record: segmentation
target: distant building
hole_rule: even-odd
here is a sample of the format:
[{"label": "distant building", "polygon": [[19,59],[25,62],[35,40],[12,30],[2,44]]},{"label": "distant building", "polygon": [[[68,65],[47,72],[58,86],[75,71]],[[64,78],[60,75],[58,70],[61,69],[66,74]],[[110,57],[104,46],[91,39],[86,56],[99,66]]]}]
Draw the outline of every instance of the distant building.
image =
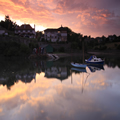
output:
[{"label": "distant building", "polygon": [[115,36],[113,35],[109,35],[108,38],[110,42],[111,40],[111,42],[115,40]]},{"label": "distant building", "polygon": [[96,37],[96,39],[98,42],[99,43],[100,43],[104,40],[100,37]]},{"label": "distant building", "polygon": [[4,35],[2,34],[7,35],[8,35],[8,34],[5,28],[4,28],[0,26],[0,35]]},{"label": "distant building", "polygon": [[64,27],[61,26],[60,28],[56,29],[48,29],[44,30],[44,39],[48,41],[55,42],[66,42],[67,40],[67,32]]},{"label": "distant building", "polygon": [[15,34],[21,36],[22,37],[35,38],[36,34],[35,31],[35,27],[33,28],[28,24],[24,24],[19,27],[16,27],[15,30]]}]

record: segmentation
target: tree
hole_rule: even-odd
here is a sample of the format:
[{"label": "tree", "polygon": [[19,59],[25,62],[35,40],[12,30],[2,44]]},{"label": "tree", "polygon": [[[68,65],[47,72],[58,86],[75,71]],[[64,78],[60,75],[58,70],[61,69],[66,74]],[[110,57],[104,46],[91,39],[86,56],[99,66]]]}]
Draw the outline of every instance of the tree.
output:
[{"label": "tree", "polygon": [[8,30],[13,31],[14,31],[16,26],[18,26],[15,21],[14,23],[10,18],[9,15],[5,15],[5,20],[4,21],[0,21],[0,25]]}]

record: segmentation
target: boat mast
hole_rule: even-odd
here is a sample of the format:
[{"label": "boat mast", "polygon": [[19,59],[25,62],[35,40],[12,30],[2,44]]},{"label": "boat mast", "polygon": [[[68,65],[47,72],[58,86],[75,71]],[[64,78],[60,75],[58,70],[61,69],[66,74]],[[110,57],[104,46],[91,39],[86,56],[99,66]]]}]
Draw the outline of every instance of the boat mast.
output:
[{"label": "boat mast", "polygon": [[83,64],[84,62],[84,37],[82,40],[82,46],[83,58]]}]

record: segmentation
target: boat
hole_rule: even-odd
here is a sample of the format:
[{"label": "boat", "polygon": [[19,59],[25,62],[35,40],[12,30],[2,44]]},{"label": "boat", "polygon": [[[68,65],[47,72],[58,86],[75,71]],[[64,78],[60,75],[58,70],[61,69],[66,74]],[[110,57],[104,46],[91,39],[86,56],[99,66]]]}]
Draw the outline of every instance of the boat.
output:
[{"label": "boat", "polygon": [[92,55],[89,59],[85,60],[86,63],[93,64],[104,64],[104,60],[100,58],[98,58],[94,55]]},{"label": "boat", "polygon": [[[81,81],[81,88],[82,88],[81,92],[83,93],[84,92],[84,88],[87,81],[87,79],[90,74],[90,72],[89,74],[86,70],[86,68],[71,68],[71,85],[73,83],[72,76],[72,71],[76,73],[77,72],[81,75],[82,75],[79,80]],[[85,74],[84,75],[84,73],[85,73]]]},{"label": "boat", "polygon": [[71,65],[75,67],[83,68],[87,68],[85,67],[88,65],[84,64],[84,39],[82,43],[83,55],[83,63],[77,63],[71,62]]},{"label": "boat", "polygon": [[84,68],[86,68],[87,65],[86,64],[76,63],[71,62],[71,65],[75,67]]}]

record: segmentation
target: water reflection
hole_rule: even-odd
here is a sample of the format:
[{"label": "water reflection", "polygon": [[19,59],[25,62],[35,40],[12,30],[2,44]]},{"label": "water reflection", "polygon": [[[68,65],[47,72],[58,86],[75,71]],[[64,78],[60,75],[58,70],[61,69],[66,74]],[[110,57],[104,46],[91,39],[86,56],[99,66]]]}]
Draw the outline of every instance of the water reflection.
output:
[{"label": "water reflection", "polygon": [[87,65],[91,72],[100,71],[100,70],[104,70],[104,66],[102,65]]},{"label": "water reflection", "polygon": [[[71,62],[69,58],[65,59],[60,59],[60,60],[55,62],[51,61],[42,61],[38,60],[34,61],[25,61],[19,60],[15,61],[9,60],[11,61],[6,61],[2,62],[0,70],[0,84],[6,85],[9,90],[10,88],[10,87],[20,80],[25,83],[30,83],[33,79],[36,83],[36,73],[40,73],[39,74],[44,71],[46,79],[47,78],[56,78],[62,81],[62,80],[66,80],[72,73],[73,72],[78,73],[83,72],[87,72],[86,69],[73,68],[70,64],[70,62]],[[105,62],[105,66],[106,64],[108,68],[109,67],[115,68],[117,65],[120,68],[119,58],[115,59],[106,58]],[[104,66],[100,65],[95,66],[91,65],[87,65],[88,69],[89,67],[90,72],[95,72],[100,70],[104,70]],[[77,59],[80,61],[82,60]],[[71,69],[72,71],[71,73]]]},{"label": "water reflection", "polygon": [[[116,62],[110,60],[110,62],[106,62],[104,66],[104,70],[100,68],[100,71],[96,70],[95,72],[91,72],[87,66],[86,70],[77,69],[73,68],[70,64],[71,60],[67,59],[61,59],[55,62],[49,61],[42,61],[38,60],[34,61],[25,61],[20,60],[16,61],[7,61],[2,63],[2,67],[0,69],[0,96],[1,94],[0,101],[0,120],[22,120],[20,119],[27,120],[40,120],[38,119],[45,120],[77,120],[81,119],[86,120],[90,119],[91,120],[97,119],[98,120],[107,120],[105,119],[114,120],[112,119],[119,120],[120,118],[120,107],[119,103],[120,99],[120,83],[119,79],[120,77],[119,72],[120,74],[120,69]],[[109,67],[110,63],[114,64],[114,68]]]}]

